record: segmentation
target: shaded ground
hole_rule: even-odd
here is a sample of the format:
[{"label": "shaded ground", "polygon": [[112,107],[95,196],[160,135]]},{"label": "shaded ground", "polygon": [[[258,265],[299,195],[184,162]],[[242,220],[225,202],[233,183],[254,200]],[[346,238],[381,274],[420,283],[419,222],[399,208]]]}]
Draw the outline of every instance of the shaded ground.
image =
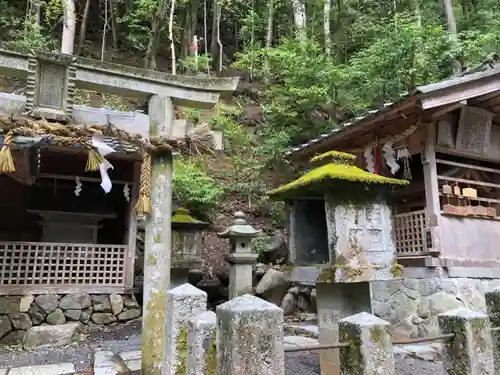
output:
[{"label": "shaded ground", "polygon": [[[140,330],[141,324],[140,319],[124,325],[105,327],[92,327],[82,335],[79,342],[66,347],[52,348],[44,348],[29,352],[0,348],[0,368],[4,368],[46,364],[69,363],[74,363],[76,370],[82,374],[92,374],[89,370],[93,368],[93,357],[95,352],[99,350],[105,350],[117,353],[138,350],[140,346]],[[303,353],[291,353],[286,355],[286,375],[320,375],[318,353],[305,352]]]}]

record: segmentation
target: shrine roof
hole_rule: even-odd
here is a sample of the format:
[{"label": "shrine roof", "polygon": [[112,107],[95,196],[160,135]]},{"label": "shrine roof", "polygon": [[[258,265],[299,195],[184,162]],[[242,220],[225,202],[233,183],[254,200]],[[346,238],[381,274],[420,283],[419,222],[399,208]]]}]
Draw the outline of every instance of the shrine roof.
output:
[{"label": "shrine roof", "polygon": [[[284,154],[289,159],[302,159],[325,151],[334,148],[339,148],[340,142],[358,131],[369,130],[374,131],[384,121],[394,121],[395,119],[408,117],[413,114],[423,113],[427,109],[443,106],[469,99],[484,96],[500,90],[500,55],[494,54],[479,65],[466,70],[446,80],[419,86],[411,92],[402,93],[397,101],[384,103],[382,107],[368,111],[339,125],[332,130],[291,149]],[[477,89],[478,84],[482,85],[481,89]]]}]

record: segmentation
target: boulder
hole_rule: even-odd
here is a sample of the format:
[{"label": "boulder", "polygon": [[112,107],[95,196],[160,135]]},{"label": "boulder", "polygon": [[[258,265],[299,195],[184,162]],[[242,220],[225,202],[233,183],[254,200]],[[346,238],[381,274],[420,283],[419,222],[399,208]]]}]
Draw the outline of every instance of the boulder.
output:
[{"label": "boulder", "polygon": [[94,312],[99,312],[106,313],[111,312],[111,304],[108,295],[94,295],[93,297],[92,295],[93,304],[93,308]]},{"label": "boulder", "polygon": [[287,291],[289,283],[285,278],[285,276],[283,272],[270,268],[266,273],[259,282],[256,288],[256,293],[260,295],[265,299],[277,305],[279,305]]},{"label": "boulder", "polygon": [[293,314],[295,311],[296,303],[294,295],[290,293],[287,293],[284,297],[281,303],[281,307],[283,310],[283,314],[286,315],[284,316]]},{"label": "boulder", "polygon": [[119,314],[118,315],[118,320],[121,321],[126,321],[130,320],[135,319],[141,316],[141,310],[137,309],[131,309],[122,312]]},{"label": "boulder", "polygon": [[47,316],[46,320],[48,324],[55,325],[61,325],[66,323],[66,319],[64,313],[61,309],[58,308],[55,310]]},{"label": "boulder", "polygon": [[64,311],[64,314],[67,319],[73,321],[79,321],[81,317],[82,313],[82,311],[80,310],[68,310]]},{"label": "boulder", "polygon": [[263,277],[266,273],[268,268],[265,264],[261,263],[257,263],[255,266],[255,276],[259,279]]},{"label": "boulder", "polygon": [[114,293],[109,296],[109,298],[111,309],[113,314],[116,315],[123,311],[124,305],[123,299],[121,295]]},{"label": "boulder", "polygon": [[58,308],[59,304],[59,296],[57,295],[52,294],[49,294],[45,295],[39,295],[35,298],[35,302],[46,314],[50,314],[51,313]]},{"label": "boulder", "polygon": [[20,312],[20,305],[21,297],[19,296],[1,296],[0,299],[0,314],[5,314],[5,315],[9,314],[18,313]]},{"label": "boulder", "polygon": [[40,326],[32,327],[26,331],[26,333],[23,338],[23,345],[24,349],[29,350],[44,347],[68,345],[72,340],[74,334],[81,325],[78,323],[67,323],[67,324],[47,326]]},{"label": "boulder", "polygon": [[35,325],[40,325],[45,319],[47,314],[35,303],[32,303],[28,312],[32,320],[34,326]]},{"label": "boulder", "polygon": [[0,340],[0,345],[13,346],[17,346],[22,344],[22,341],[26,331],[22,330],[17,330],[9,333],[1,339]]},{"label": "boulder", "polygon": [[14,314],[11,314],[9,317],[11,322],[14,329],[23,330],[25,330],[29,328],[33,325],[32,321],[30,317],[27,313],[18,313]]},{"label": "boulder", "polygon": [[24,295],[26,296],[22,296],[20,302],[20,306],[19,310],[21,313],[25,313],[29,311],[30,308],[32,303],[34,302],[35,298],[33,295]]},{"label": "boulder", "polygon": [[300,311],[305,312],[307,312],[309,309],[310,304],[307,298],[302,294],[300,294],[297,298],[297,307]]},{"label": "boulder", "polygon": [[113,323],[117,321],[117,318],[111,313],[93,313],[91,317],[91,319],[95,324],[102,325],[107,325]]},{"label": "boulder", "polygon": [[12,326],[10,320],[8,316],[0,316],[0,338],[6,335],[10,332],[12,331]]},{"label": "boulder", "polygon": [[123,298],[124,307],[129,308],[139,308],[139,304],[136,299],[134,295],[125,295],[121,298]]},{"label": "boulder", "polygon": [[86,324],[90,321],[93,311],[93,310],[91,307],[87,309],[82,311],[81,313],[80,320],[82,323]]},{"label": "boulder", "polygon": [[82,310],[87,308],[91,306],[92,302],[91,297],[87,294],[70,294],[65,296],[61,299],[59,303],[59,307],[64,310]]}]

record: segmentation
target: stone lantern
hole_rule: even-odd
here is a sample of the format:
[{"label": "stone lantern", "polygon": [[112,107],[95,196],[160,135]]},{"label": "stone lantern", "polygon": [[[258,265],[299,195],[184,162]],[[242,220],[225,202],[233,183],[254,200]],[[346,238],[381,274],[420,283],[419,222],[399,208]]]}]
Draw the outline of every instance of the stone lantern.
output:
[{"label": "stone lantern", "polygon": [[238,296],[252,292],[252,275],[253,265],[256,261],[259,255],[252,253],[251,243],[251,239],[259,235],[261,231],[257,230],[250,225],[246,223],[243,212],[236,212],[234,215],[235,219],[234,223],[224,231],[218,234],[220,238],[228,238],[230,241],[230,253],[226,256],[226,260],[230,265],[229,276],[230,280],[229,285],[229,300]]},{"label": "stone lantern", "polygon": [[189,210],[182,208],[177,208],[174,212],[171,220],[172,236],[172,261],[171,282],[173,288],[178,284],[180,285],[187,282],[187,276],[189,269],[202,267],[203,231],[209,224],[196,219],[191,216]]}]

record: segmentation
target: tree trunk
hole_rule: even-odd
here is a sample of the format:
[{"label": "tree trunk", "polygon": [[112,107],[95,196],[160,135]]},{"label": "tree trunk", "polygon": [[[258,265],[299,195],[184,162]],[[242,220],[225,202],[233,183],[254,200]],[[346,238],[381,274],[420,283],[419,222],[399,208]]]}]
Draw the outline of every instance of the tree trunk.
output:
[{"label": "tree trunk", "polygon": [[189,49],[193,42],[193,38],[196,33],[198,22],[198,16],[199,2],[195,0],[192,0],[190,4],[188,4],[188,8],[186,10],[186,15],[183,36],[183,41],[182,45],[181,56],[186,57],[184,56],[189,56]]},{"label": "tree trunk", "polygon": [[82,19],[80,27],[79,39],[76,54],[79,55],[83,52],[86,38],[86,34],[88,18],[90,6],[90,0],[86,0],[82,17]]},{"label": "tree trunk", "polygon": [[220,32],[219,28],[220,20],[219,22],[220,12],[220,6],[218,0],[213,0],[212,17],[212,31],[211,40],[210,53],[212,57],[212,66],[215,68],[221,65],[219,61],[219,57],[220,53],[218,40],[219,32]]},{"label": "tree trunk", "polygon": [[325,50],[326,54],[330,56],[332,51],[331,50],[331,40],[330,23],[331,1],[332,0],[324,0],[324,32],[325,46]]},{"label": "tree trunk", "polygon": [[294,17],[294,23],[296,30],[296,36],[299,43],[303,43],[307,40],[306,19],[306,11],[305,4],[300,0],[292,0],[292,5]]},{"label": "tree trunk", "polygon": [[176,60],[175,45],[173,31],[173,26],[175,10],[175,0],[171,0],[170,16],[169,21],[169,35],[171,52],[172,66],[172,74],[176,75]]},{"label": "tree trunk", "polygon": [[112,31],[113,48],[114,50],[118,50],[119,46],[119,33],[118,24],[116,20],[117,8],[115,1],[116,0],[109,0],[110,2],[109,7],[110,5],[110,15]]},{"label": "tree trunk", "polygon": [[[274,0],[268,0],[268,15],[265,45],[266,49],[270,48],[272,44],[273,31],[274,13]],[[267,57],[264,64],[264,74],[265,72],[264,78],[267,84],[269,80],[269,63]]]},{"label": "tree trunk", "polygon": [[64,18],[62,39],[61,48],[61,53],[71,55],[73,55],[74,49],[74,40],[75,36],[76,22],[75,7],[74,0],[65,0],[63,8],[64,12]]},{"label": "tree trunk", "polygon": [[104,23],[102,31],[101,55],[101,61],[105,61],[105,55],[107,38],[108,22],[108,12],[109,14],[108,7],[108,0],[105,0],[104,7]]},{"label": "tree trunk", "polygon": [[[208,40],[207,21],[207,0],[204,0],[204,52],[205,54],[209,54],[208,45]],[[207,75],[210,76],[210,62],[207,61],[207,65],[206,67],[207,71]]]},{"label": "tree trunk", "polygon": [[[443,2],[448,31],[450,34],[454,43],[458,43],[457,27],[455,18],[453,8],[452,0],[443,0]],[[452,68],[453,74],[457,74],[461,72],[461,65],[458,60],[454,59],[452,63]]]},{"label": "tree trunk", "polygon": [[167,0],[161,0],[158,6],[157,11],[154,16],[151,22],[151,28],[150,35],[147,48],[145,55],[145,68],[154,70],[156,67],[156,52],[158,47],[161,30],[161,25],[164,20],[167,7]]}]

